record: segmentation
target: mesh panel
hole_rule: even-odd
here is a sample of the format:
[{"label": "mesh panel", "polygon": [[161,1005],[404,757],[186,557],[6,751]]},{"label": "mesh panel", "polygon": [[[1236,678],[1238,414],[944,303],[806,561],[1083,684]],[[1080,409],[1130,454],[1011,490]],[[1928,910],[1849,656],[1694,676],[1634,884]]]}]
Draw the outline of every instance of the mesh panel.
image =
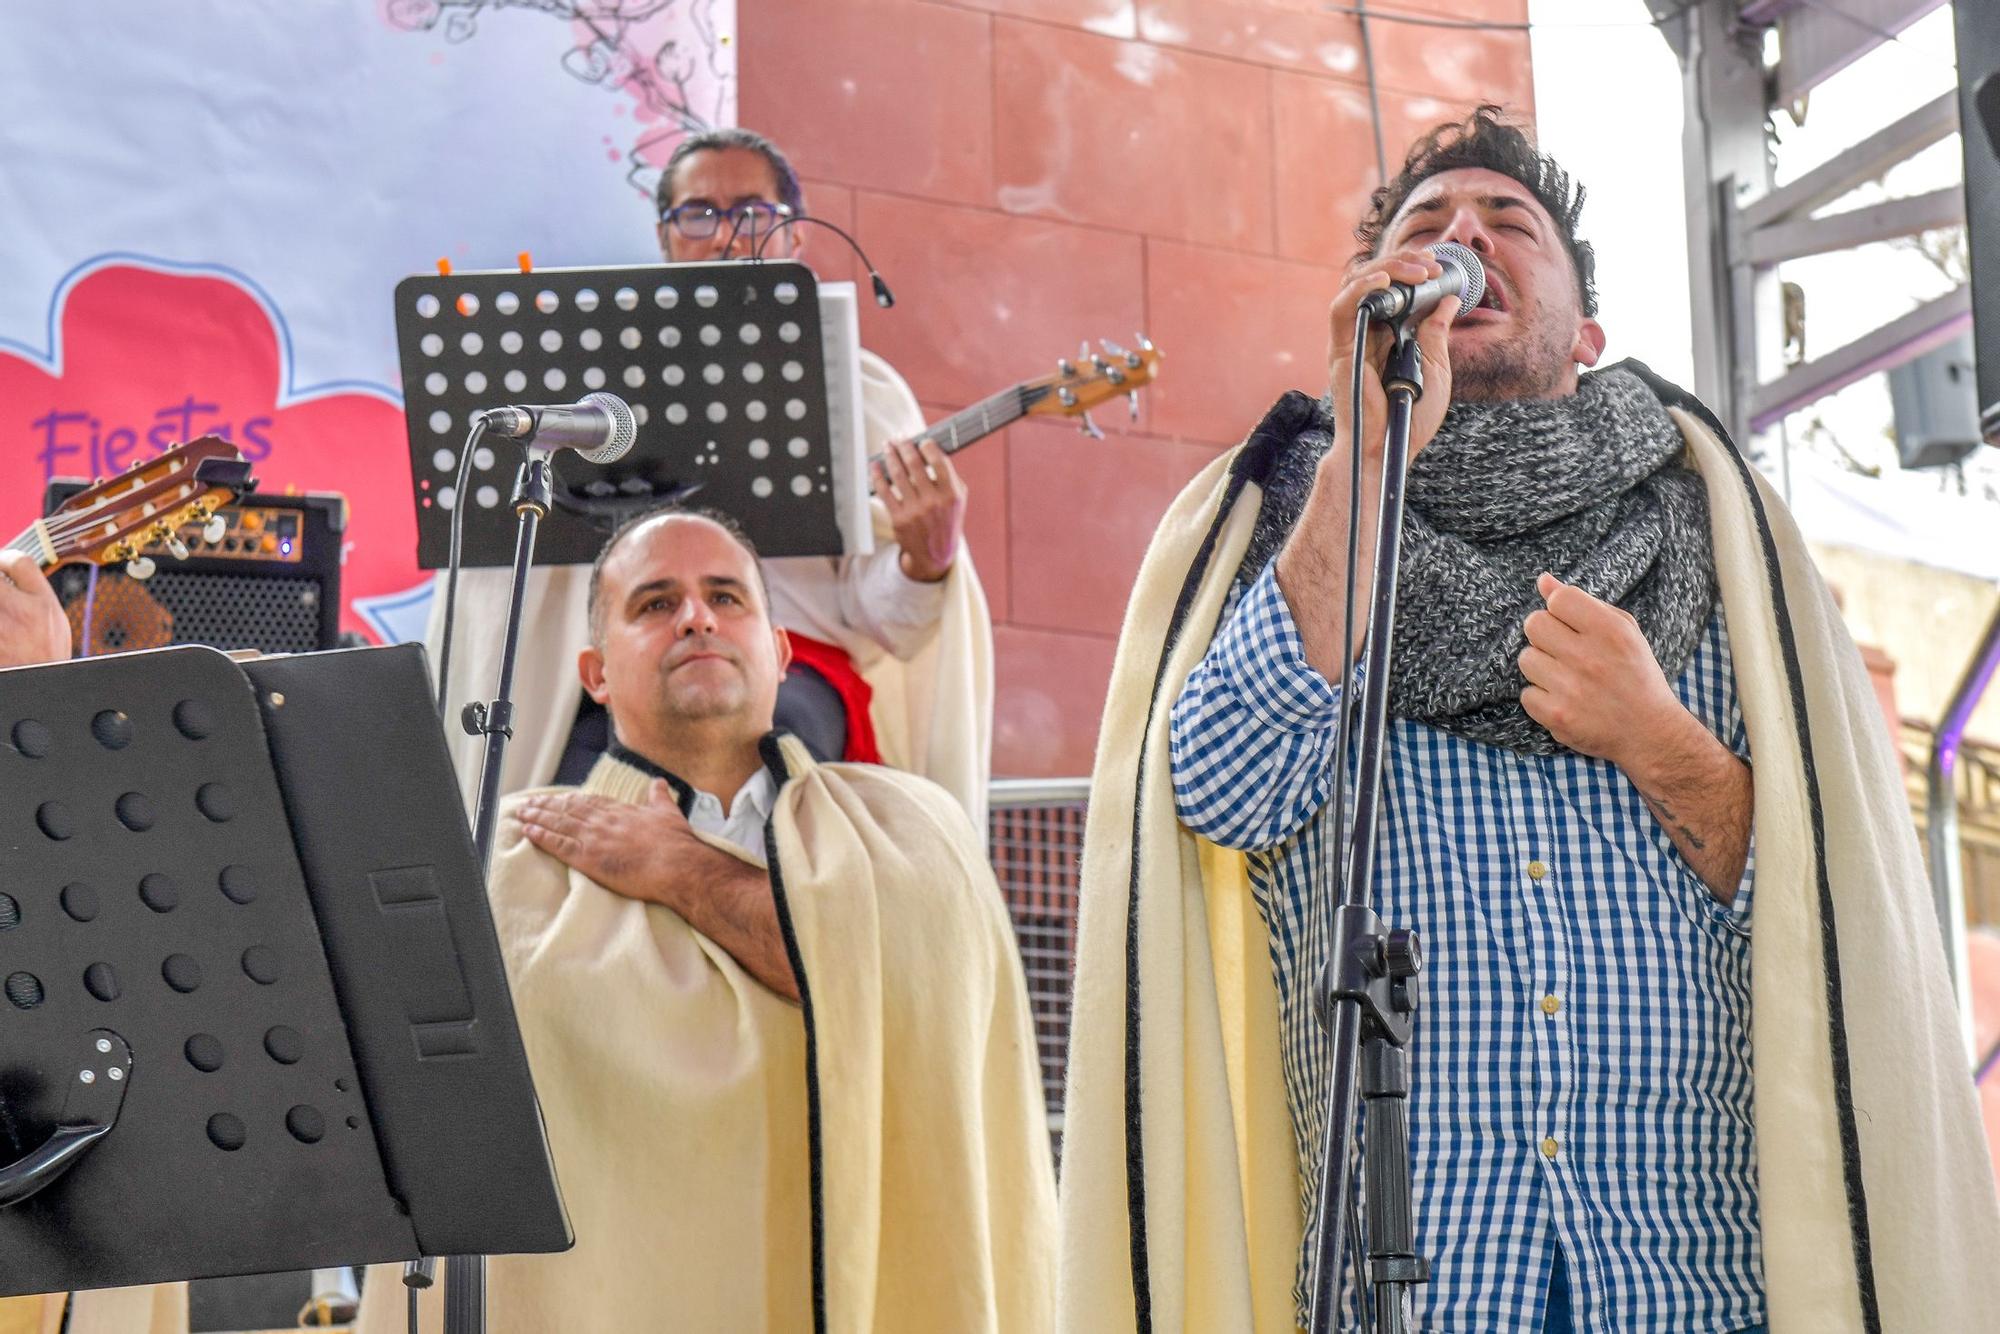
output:
[{"label": "mesh panel", "polygon": [[100,570],[94,598],[87,605],[81,591],[88,586],[73,576],[62,584],[74,636],[79,647],[87,644],[92,655],[168,645],[201,644],[224,649],[255,649],[267,652],[310,652],[319,648],[320,590],[316,578],[188,572],[162,568],[143,583],[117,571]]},{"label": "mesh panel", "polygon": [[1075,951],[1079,871],[1086,809],[1083,799],[1063,803],[1005,806],[997,795],[989,819],[989,854],[1017,935],[1035,1024],[1044,1091],[1052,1129],[1060,1140]]}]

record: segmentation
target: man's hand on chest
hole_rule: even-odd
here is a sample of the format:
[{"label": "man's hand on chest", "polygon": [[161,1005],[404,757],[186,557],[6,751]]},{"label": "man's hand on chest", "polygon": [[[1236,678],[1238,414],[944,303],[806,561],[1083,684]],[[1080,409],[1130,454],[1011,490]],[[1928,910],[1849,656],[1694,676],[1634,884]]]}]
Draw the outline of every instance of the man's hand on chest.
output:
[{"label": "man's hand on chest", "polygon": [[694,832],[666,781],[655,779],[644,802],[626,803],[578,791],[543,793],[526,798],[514,812],[528,841],[607,889],[632,898],[664,904],[690,917],[689,902],[717,883],[769,884],[765,871],[702,839]]},{"label": "man's hand on chest", "polygon": [[723,948],[751,975],[782,997],[797,1002],[800,992],[779,925],[768,871],[706,841],[694,832],[666,781],[655,778],[643,803],[624,803],[577,791],[542,793],[525,799],[513,813],[530,843],[612,892],[672,908],[693,928]]},{"label": "man's hand on chest", "polygon": [[1682,703],[1666,679],[1633,615],[1544,573],[1536,585],[1547,606],[1530,614],[1524,624],[1529,644],[1518,660],[1527,684],[1520,696],[1524,710],[1570,749],[1614,763],[1634,785],[1685,860],[1722,904],[1732,903],[1746,864],[1754,800],[1749,767],[1723,744]]}]

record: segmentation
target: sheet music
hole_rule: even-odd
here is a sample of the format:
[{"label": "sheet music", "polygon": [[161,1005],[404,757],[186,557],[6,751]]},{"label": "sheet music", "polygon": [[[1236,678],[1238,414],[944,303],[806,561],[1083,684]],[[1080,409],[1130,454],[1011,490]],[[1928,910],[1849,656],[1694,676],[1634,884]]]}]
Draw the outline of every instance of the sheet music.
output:
[{"label": "sheet music", "polygon": [[867,472],[867,444],[860,376],[857,288],[853,282],[827,282],[818,286],[836,516],[846,555],[870,554],[874,546]]}]

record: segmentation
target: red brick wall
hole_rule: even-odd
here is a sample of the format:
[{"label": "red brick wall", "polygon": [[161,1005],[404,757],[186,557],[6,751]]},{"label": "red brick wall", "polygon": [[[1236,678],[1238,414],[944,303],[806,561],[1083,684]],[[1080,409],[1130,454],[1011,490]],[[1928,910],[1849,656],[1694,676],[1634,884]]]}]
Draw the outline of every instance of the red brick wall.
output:
[{"label": "red brick wall", "polygon": [[[969,537],[993,606],[997,658],[996,775],[1087,774],[1126,593],[1158,516],[1190,476],[1242,433],[1283,389],[1324,390],[1325,308],[1351,246],[1351,223],[1377,179],[1358,19],[1304,0],[739,0],[740,122],[775,137],[806,177],[810,208],[851,229],[897,293],[892,311],[863,305],[863,341],[897,365],[934,416],[1049,369],[1084,338],[1151,335],[1167,358],[1134,423],[1120,407],[1097,414],[1108,438],[1094,443],[1067,425],[1023,423],[958,457],[972,491]],[[1370,26],[1391,168],[1415,134],[1483,99],[1532,114],[1527,33],[1374,22]],[[1508,22],[1525,21],[1527,0],[1412,0],[1370,9]],[[813,264],[829,279],[855,276],[828,233],[811,238]]]}]

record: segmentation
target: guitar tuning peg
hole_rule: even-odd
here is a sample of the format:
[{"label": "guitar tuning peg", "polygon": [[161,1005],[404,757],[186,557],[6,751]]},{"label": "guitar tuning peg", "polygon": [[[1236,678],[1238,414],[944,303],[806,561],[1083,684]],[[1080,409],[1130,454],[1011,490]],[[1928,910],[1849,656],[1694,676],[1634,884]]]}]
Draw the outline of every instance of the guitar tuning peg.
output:
[{"label": "guitar tuning peg", "polygon": [[1139,351],[1149,353],[1155,351],[1155,346],[1147,336],[1139,332],[1135,332],[1135,338]]},{"label": "guitar tuning peg", "polygon": [[188,558],[189,550],[178,534],[170,533],[164,539],[166,547],[176,560],[184,560]]},{"label": "guitar tuning peg", "polygon": [[1063,386],[1058,393],[1058,400],[1061,406],[1067,408],[1077,405],[1078,399],[1076,392],[1068,386]]},{"label": "guitar tuning peg", "polygon": [[1104,433],[1096,424],[1087,411],[1081,415],[1080,428],[1084,434],[1096,440],[1104,439]]},{"label": "guitar tuning peg", "polygon": [[1137,422],[1139,418],[1139,400],[1137,389],[1127,392],[1130,421]]},{"label": "guitar tuning peg", "polygon": [[227,522],[222,516],[216,515],[208,519],[202,530],[202,539],[204,543],[212,546],[222,541],[228,532]]},{"label": "guitar tuning peg", "polygon": [[1073,377],[1076,373],[1076,365],[1067,358],[1058,358],[1058,370],[1060,375],[1066,378]]},{"label": "guitar tuning peg", "polygon": [[1107,339],[1100,339],[1099,343],[1105,353],[1114,358],[1125,358],[1128,354],[1126,349]]},{"label": "guitar tuning peg", "polygon": [[155,563],[150,557],[138,556],[128,561],[126,565],[126,572],[129,577],[135,580],[142,581],[149,579],[155,572]]}]

